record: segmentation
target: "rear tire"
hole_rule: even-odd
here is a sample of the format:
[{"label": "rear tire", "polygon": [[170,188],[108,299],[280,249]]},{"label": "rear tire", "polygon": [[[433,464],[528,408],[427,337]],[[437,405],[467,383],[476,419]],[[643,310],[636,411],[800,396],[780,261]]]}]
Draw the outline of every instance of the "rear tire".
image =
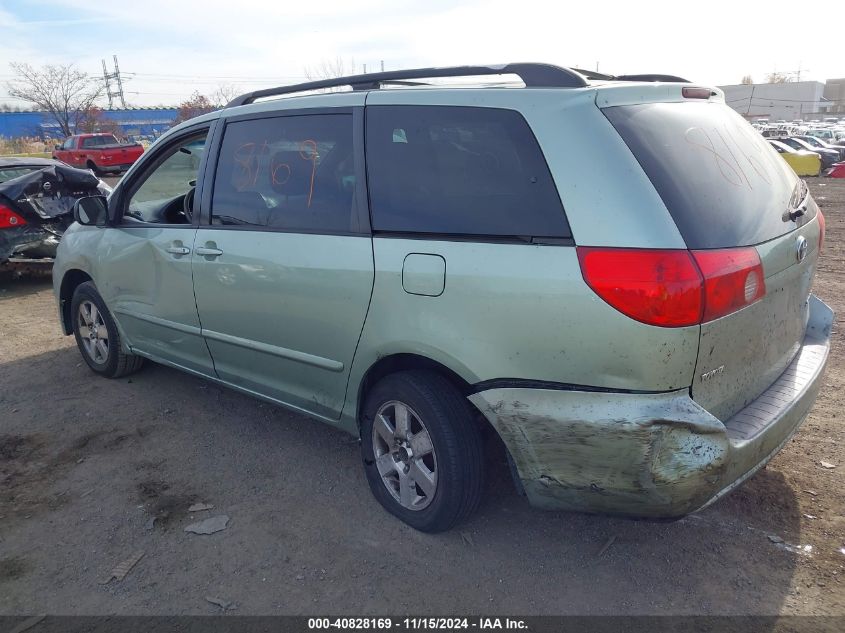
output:
[{"label": "rear tire", "polygon": [[412,527],[423,532],[439,532],[447,530],[470,515],[478,507],[484,483],[483,443],[481,433],[474,421],[470,404],[450,381],[435,372],[424,370],[412,370],[389,375],[376,384],[366,396],[361,424],[362,454],[366,476],[373,494],[386,510]]},{"label": "rear tire", "polygon": [[92,282],[86,282],[79,285],[74,292],[71,304],[71,316],[74,335],[81,354],[91,370],[100,375],[110,378],[117,378],[136,372],[143,364],[143,358],[123,351],[120,335],[112,316]]}]

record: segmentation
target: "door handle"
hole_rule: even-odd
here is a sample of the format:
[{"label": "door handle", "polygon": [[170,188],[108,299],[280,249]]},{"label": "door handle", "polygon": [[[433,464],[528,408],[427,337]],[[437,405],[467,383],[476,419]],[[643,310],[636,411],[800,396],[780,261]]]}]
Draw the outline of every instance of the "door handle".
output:
[{"label": "door handle", "polygon": [[189,248],[182,246],[170,246],[165,249],[168,253],[176,255],[185,255],[191,252]]},{"label": "door handle", "polygon": [[211,247],[199,247],[195,249],[195,254],[211,258],[217,257],[223,254],[223,251],[219,249]]}]

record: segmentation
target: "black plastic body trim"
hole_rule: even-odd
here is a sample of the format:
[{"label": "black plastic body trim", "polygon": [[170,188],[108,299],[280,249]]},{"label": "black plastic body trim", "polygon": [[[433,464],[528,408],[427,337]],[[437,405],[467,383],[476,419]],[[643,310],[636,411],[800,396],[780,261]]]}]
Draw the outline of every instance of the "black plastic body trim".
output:
[{"label": "black plastic body trim", "polygon": [[490,379],[471,385],[470,394],[478,393],[489,390],[513,388],[585,392],[604,393],[640,394],[647,394],[670,393],[665,391],[633,390],[629,389],[611,388],[538,380],[511,378]]},{"label": "black plastic body trim", "polygon": [[575,246],[574,237],[548,237],[514,236],[467,234],[435,233],[388,231],[373,231],[372,236],[376,238],[401,239],[410,239],[436,241],[518,244],[533,245]]},{"label": "black plastic body trim", "polygon": [[252,113],[249,113],[226,116],[224,111],[222,119],[226,124],[231,123],[250,120],[257,120],[267,118],[276,118],[286,116],[301,116],[331,114],[353,114],[354,108],[361,108],[364,106],[353,106],[346,105],[337,107],[325,106],[321,107],[278,109]]}]

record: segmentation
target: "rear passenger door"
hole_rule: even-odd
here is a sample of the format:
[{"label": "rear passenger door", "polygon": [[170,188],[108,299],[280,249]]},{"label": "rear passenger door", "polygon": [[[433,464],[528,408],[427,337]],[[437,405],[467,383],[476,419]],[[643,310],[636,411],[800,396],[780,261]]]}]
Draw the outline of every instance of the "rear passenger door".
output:
[{"label": "rear passenger door", "polygon": [[344,99],[336,95],[330,100],[351,105],[230,118],[226,123],[216,162],[214,185],[205,208],[211,209],[198,230],[193,257],[194,290],[202,327],[218,376],[240,389],[255,392],[329,420],[337,420],[343,404],[349,371],[369,304],[374,274],[371,238],[366,213],[362,148],[363,120],[362,95],[352,93]]},{"label": "rear passenger door", "polygon": [[[520,112],[505,108],[448,105],[448,100],[474,101],[454,90],[445,95],[434,91],[388,90],[369,93],[366,110],[366,158],[376,274],[372,301],[356,359],[350,389],[371,365],[384,355],[410,353],[426,356],[471,378],[483,374],[494,377],[534,377],[561,365],[560,342],[539,339],[535,332],[550,330],[550,318],[560,322],[561,337],[565,330],[566,309],[551,311],[567,295],[583,285],[567,220],[551,174],[533,132]],[[414,101],[429,100],[433,105],[420,105]]]}]

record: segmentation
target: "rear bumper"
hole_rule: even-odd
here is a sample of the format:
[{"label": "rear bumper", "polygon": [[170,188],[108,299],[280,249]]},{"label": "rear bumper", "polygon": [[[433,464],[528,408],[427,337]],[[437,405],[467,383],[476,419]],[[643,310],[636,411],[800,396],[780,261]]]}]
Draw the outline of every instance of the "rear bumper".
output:
[{"label": "rear bumper", "polygon": [[797,431],[815,401],[828,357],[833,312],[815,296],[811,296],[808,328],[801,349],[785,372],[757,399],[725,423],[717,419],[692,400],[687,390],[658,394],[617,393],[515,388],[494,389],[474,394],[470,398],[497,430],[510,451],[529,501],[537,507],[659,518],[676,518],[702,508],[735,488],[767,463]]},{"label": "rear bumper", "polygon": [[46,257],[51,258],[55,256],[60,237],[60,233],[56,230],[51,230],[46,226],[33,223],[11,228],[3,229],[0,233],[0,263],[7,263],[10,259],[19,258]]}]

